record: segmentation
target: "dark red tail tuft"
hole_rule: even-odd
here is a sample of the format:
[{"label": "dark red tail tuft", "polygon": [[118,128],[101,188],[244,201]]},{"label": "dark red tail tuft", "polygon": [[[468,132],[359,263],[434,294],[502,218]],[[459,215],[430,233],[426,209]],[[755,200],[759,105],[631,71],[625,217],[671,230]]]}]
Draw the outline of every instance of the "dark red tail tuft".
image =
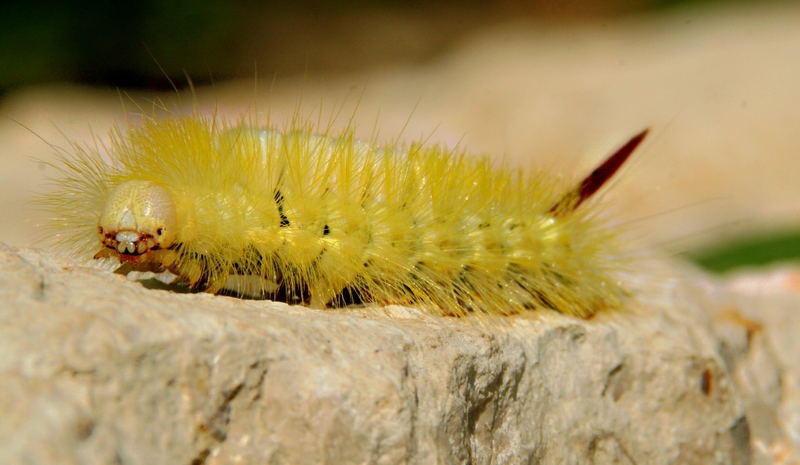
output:
[{"label": "dark red tail tuft", "polygon": [[626,143],[610,156],[577,185],[578,186],[566,194],[549,209],[549,212],[555,215],[559,215],[573,211],[594,194],[613,176],[626,161],[643,140],[649,132],[648,128],[635,135]]}]

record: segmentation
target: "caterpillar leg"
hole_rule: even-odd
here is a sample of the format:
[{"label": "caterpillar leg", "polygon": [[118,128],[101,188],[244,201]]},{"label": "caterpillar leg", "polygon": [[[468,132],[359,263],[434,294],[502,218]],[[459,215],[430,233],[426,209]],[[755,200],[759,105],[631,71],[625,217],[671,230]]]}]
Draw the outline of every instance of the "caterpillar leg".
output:
[{"label": "caterpillar leg", "polygon": [[238,296],[259,299],[267,298],[276,292],[280,286],[275,282],[261,276],[253,275],[248,275],[232,274],[227,276],[223,287],[219,292],[226,291]]},{"label": "caterpillar leg", "polygon": [[92,257],[95,259],[104,259],[109,258],[119,260],[120,266],[114,272],[118,274],[126,274],[131,271],[144,271],[161,272],[167,269],[171,269],[178,256],[177,252],[170,249],[161,249],[151,250],[144,253],[136,255],[126,254],[120,254],[117,250],[109,248],[103,248]]},{"label": "caterpillar leg", "polygon": [[200,281],[203,277],[203,267],[199,261],[189,259],[174,263],[168,267],[169,271],[177,275],[181,280],[186,282],[188,286],[194,288]]},{"label": "caterpillar leg", "polygon": [[216,294],[220,292],[225,287],[229,277],[228,275],[217,274],[207,278],[206,285],[204,292],[212,294]]},{"label": "caterpillar leg", "polygon": [[357,273],[353,272],[343,271],[340,276],[332,277],[318,277],[313,283],[309,284],[310,306],[317,308],[336,307],[348,304],[346,302],[347,299],[344,293],[355,281]]},{"label": "caterpillar leg", "polygon": [[317,287],[310,290],[311,297],[310,302],[310,306],[314,308],[325,308],[327,304],[333,300],[342,290],[335,291],[330,287]]}]

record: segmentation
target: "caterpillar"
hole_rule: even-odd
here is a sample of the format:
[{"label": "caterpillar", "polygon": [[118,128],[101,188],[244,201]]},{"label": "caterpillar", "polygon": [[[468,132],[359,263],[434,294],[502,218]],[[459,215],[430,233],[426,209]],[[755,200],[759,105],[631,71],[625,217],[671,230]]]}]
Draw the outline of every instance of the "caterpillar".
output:
[{"label": "caterpillar", "polygon": [[[580,182],[571,185],[548,173],[494,165],[488,158],[435,144],[363,142],[350,130],[316,132],[311,124],[295,120],[282,130],[266,125],[263,130],[247,119],[231,122],[195,113],[185,116],[146,118],[137,128],[112,130],[109,144],[89,146],[75,143],[60,155],[54,189],[42,199],[50,213],[51,238],[59,246],[80,257],[113,260],[121,274],[131,271],[171,271],[180,283],[194,290],[254,296],[324,308],[363,303],[413,305],[444,315],[459,316],[474,313],[510,315],[544,308],[583,318],[622,307],[629,293],[617,272],[624,257],[622,242],[592,206],[595,195],[619,169],[647,135],[646,129],[630,139]],[[249,290],[242,283],[243,276],[250,281]]]}]

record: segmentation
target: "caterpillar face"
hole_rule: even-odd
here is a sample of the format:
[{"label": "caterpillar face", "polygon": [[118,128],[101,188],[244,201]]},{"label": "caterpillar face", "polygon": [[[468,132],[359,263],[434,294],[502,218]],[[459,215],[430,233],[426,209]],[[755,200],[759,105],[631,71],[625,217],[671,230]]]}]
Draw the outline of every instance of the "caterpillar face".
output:
[{"label": "caterpillar face", "polygon": [[137,264],[147,261],[148,254],[155,250],[168,248],[173,244],[175,236],[175,208],[168,192],[157,184],[147,181],[134,180],[121,183],[110,193],[102,212],[98,225],[99,238],[103,248],[96,254],[96,258],[107,257],[116,257],[122,262]]}]

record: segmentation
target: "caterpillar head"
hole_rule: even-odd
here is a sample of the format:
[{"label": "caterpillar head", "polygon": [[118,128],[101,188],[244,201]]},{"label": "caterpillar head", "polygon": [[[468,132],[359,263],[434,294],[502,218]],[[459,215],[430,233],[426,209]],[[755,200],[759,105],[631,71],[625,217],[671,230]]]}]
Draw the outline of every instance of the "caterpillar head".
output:
[{"label": "caterpillar head", "polygon": [[146,261],[147,254],[154,250],[169,248],[175,242],[175,209],[172,199],[166,190],[153,182],[136,180],[121,183],[113,189],[107,200],[98,224],[98,234],[103,247],[94,258],[117,257],[121,261],[136,264]]}]

